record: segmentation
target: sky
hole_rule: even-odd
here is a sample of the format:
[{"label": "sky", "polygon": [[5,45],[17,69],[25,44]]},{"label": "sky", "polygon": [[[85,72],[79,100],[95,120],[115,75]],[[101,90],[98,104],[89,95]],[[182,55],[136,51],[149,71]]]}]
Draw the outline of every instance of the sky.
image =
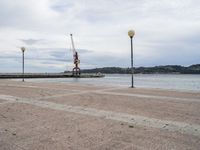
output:
[{"label": "sky", "polygon": [[81,69],[102,67],[109,67],[113,66],[122,67],[130,67],[131,62],[130,39],[127,34],[130,29],[135,30],[135,34],[133,41],[134,66],[138,67],[140,66],[179,65],[188,66],[194,64],[200,64],[200,0],[175,0],[171,1],[167,0],[41,0],[37,1],[33,0],[0,0],[0,72],[21,72],[22,64],[22,54],[20,47],[24,46],[26,48],[25,55],[25,72],[62,72],[73,68],[73,61],[70,36],[72,32],[75,44],[75,47],[78,52],[80,60],[80,65]]}]

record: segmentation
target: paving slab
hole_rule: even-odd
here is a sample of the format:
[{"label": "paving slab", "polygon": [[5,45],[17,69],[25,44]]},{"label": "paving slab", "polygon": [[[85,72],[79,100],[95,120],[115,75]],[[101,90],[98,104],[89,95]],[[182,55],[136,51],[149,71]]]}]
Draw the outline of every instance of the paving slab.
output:
[{"label": "paving slab", "polygon": [[116,93],[126,93],[133,94],[150,95],[155,96],[155,95],[157,96],[172,97],[184,98],[193,99],[198,99],[200,102],[200,90],[199,92],[197,91],[193,91],[177,90],[162,89],[156,88],[132,88],[134,89],[128,88],[124,88],[123,90],[123,88],[119,90],[109,90],[110,92],[112,91]]},{"label": "paving slab", "polygon": [[122,112],[135,115],[139,115],[146,116],[154,118],[161,119],[177,121],[183,121],[189,123],[195,123],[200,124],[200,120],[199,116],[200,112],[200,102],[180,101],[179,101],[175,99],[174,101],[170,100],[169,101],[160,99],[146,98],[142,98],[126,96],[107,95],[107,94],[101,95],[103,94],[89,93],[84,93],[80,94],[77,94],[65,96],[56,97],[52,98],[50,97],[47,99],[39,99],[42,101],[47,101],[56,103],[61,104],[86,107],[117,112]]}]

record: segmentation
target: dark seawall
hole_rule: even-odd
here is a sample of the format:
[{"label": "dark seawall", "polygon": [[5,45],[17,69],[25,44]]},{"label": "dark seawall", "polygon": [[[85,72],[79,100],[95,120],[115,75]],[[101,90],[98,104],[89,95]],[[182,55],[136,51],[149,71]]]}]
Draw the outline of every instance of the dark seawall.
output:
[{"label": "dark seawall", "polygon": [[106,76],[102,74],[88,74],[84,73],[80,75],[73,75],[69,73],[25,73],[24,75],[21,73],[0,73],[0,79],[11,79],[24,78],[22,77],[27,78],[100,78]]}]

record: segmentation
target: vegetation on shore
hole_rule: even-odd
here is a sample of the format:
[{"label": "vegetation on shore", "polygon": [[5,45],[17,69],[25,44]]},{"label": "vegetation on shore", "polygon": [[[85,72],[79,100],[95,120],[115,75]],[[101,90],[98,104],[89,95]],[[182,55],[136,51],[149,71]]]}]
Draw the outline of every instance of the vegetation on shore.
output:
[{"label": "vegetation on shore", "polygon": [[[188,67],[186,67],[178,65],[168,65],[164,66],[146,67],[138,67],[134,68],[134,73],[141,74],[175,74],[200,74],[200,64],[196,64]],[[102,68],[88,69],[82,70],[82,73],[99,73],[97,72],[112,74],[131,74],[131,68],[127,68],[113,67],[106,67]]]}]

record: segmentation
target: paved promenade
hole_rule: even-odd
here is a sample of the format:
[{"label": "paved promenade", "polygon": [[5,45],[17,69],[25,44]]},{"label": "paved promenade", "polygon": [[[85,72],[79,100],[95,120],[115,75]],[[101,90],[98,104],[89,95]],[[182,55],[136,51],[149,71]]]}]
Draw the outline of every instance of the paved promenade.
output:
[{"label": "paved promenade", "polygon": [[36,83],[5,80],[0,80],[0,150],[147,150],[187,150],[185,149],[199,150],[200,146],[200,92],[189,92],[155,89],[115,87],[109,87],[85,85],[56,83]]}]

